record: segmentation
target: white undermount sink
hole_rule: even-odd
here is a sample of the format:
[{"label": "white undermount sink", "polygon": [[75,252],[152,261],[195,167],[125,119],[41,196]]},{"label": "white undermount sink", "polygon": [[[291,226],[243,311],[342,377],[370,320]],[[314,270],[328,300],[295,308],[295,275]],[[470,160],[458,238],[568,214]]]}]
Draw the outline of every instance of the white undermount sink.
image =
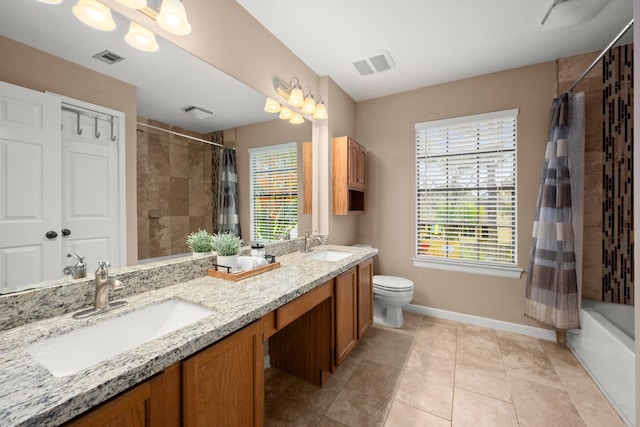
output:
[{"label": "white undermount sink", "polygon": [[319,260],[329,261],[334,262],[339,261],[352,255],[352,253],[333,250],[325,250],[327,251],[317,252],[310,255],[309,254],[309,258]]},{"label": "white undermount sink", "polygon": [[168,301],[138,310],[88,326],[77,329],[65,334],[34,343],[25,348],[27,352],[50,371],[56,378],[74,374],[93,365],[198,321],[214,313],[211,309],[179,300],[168,300]]}]

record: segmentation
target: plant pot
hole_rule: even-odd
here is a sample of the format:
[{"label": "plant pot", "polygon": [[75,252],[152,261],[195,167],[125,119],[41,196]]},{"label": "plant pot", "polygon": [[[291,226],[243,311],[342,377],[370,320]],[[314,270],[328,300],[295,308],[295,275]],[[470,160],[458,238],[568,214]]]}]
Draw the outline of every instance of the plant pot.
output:
[{"label": "plant pot", "polygon": [[222,266],[231,267],[231,271],[232,271],[238,270],[238,255],[236,254],[237,255],[225,256],[218,255],[217,258],[216,264]]},{"label": "plant pot", "polygon": [[192,252],[192,256],[195,257],[202,257],[211,255],[214,253],[211,251],[207,252]]}]

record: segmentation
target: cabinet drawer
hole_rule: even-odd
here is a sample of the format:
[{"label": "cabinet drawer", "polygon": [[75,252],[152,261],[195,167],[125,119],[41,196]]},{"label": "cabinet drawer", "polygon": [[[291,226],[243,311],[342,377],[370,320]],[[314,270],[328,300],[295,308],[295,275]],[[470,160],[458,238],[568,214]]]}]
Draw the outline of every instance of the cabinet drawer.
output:
[{"label": "cabinet drawer", "polygon": [[313,308],[332,295],[332,282],[328,282],[303,295],[276,310],[276,329],[279,330],[291,323],[305,313]]}]

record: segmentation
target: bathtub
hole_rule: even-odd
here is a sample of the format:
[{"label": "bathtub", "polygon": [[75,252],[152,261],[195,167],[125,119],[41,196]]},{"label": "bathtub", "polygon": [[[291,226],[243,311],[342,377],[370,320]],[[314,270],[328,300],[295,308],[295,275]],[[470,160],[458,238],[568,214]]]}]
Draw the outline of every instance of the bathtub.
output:
[{"label": "bathtub", "polygon": [[635,376],[634,307],[584,299],[582,303],[580,314],[581,330],[570,331],[567,335],[567,344],[624,420],[630,426],[635,426]]}]

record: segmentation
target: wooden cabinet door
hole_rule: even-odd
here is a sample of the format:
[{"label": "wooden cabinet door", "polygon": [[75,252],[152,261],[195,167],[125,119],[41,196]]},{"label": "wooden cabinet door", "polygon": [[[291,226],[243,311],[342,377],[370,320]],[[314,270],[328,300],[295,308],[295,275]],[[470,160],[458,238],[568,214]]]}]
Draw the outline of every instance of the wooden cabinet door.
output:
[{"label": "wooden cabinet door", "polygon": [[183,362],[183,426],[213,427],[218,426],[262,426],[264,422],[264,374],[262,332],[262,321],[257,321],[193,356]]},{"label": "wooden cabinet door", "polygon": [[353,188],[360,188],[359,175],[359,144],[349,138],[347,143],[348,155],[347,154],[348,172],[347,174],[348,178],[348,187]]},{"label": "wooden cabinet door", "polygon": [[361,339],[367,332],[373,321],[373,291],[372,287],[373,267],[373,260],[369,259],[358,266],[358,339]]},{"label": "wooden cabinet door", "polygon": [[149,382],[145,382],[101,405],[87,413],[64,425],[68,427],[138,427],[150,426],[149,410],[151,393],[151,387]]},{"label": "wooden cabinet door", "polygon": [[335,337],[336,342],[335,347],[335,363],[337,367],[344,361],[357,342],[357,271],[355,267],[335,278],[335,291],[334,295],[335,303],[335,326],[336,330]]}]

